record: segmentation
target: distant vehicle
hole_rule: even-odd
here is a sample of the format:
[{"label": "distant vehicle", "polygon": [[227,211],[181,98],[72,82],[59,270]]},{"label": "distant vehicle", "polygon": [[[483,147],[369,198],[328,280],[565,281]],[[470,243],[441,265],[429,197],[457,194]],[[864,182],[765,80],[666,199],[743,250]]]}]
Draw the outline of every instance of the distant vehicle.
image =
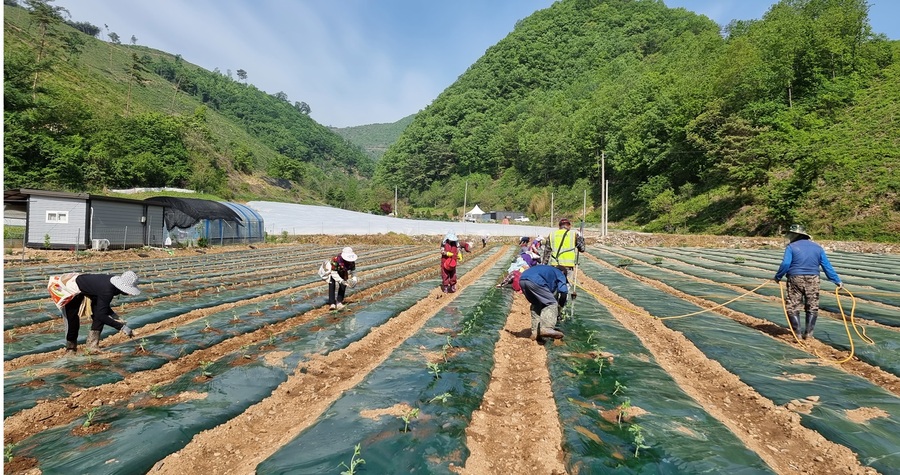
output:
[{"label": "distant vehicle", "polygon": [[514,219],[514,221],[521,222],[529,222],[530,220],[528,217],[524,216],[520,217],[518,217]]}]

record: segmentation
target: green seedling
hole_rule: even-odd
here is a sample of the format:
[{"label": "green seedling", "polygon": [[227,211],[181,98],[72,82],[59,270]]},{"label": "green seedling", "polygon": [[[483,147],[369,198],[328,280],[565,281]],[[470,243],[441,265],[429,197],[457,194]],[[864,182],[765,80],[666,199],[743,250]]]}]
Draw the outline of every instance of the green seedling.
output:
[{"label": "green seedling", "polygon": [[593,338],[598,332],[595,330],[591,330],[588,335],[587,342],[589,344],[590,344]]},{"label": "green seedling", "polygon": [[439,401],[445,404],[448,400],[448,399],[452,397],[451,393],[447,392],[436,396],[428,401],[434,403],[432,402]]},{"label": "green seedling", "polygon": [[211,329],[211,323],[209,317],[205,317],[207,318],[204,318],[205,325],[205,329]]},{"label": "green seedling", "polygon": [[645,449],[650,447],[644,444],[645,440],[644,436],[642,432],[642,428],[639,424],[634,424],[627,429],[632,435],[633,441],[635,445],[635,451],[634,453],[635,457],[638,457],[640,449],[644,448]]},{"label": "green seedling", "polygon": [[149,391],[150,393],[153,397],[158,399],[163,397],[160,385],[156,384],[150,387]]},{"label": "green seedling", "polygon": [[419,408],[414,408],[405,414],[402,418],[405,423],[403,433],[408,432],[409,423],[411,419],[417,418],[419,412]]},{"label": "green seedling", "polygon": [[745,262],[745,258],[741,256],[735,256],[734,259],[734,263],[737,264],[741,264]]},{"label": "green seedling", "polygon": [[232,315],[232,320],[234,321],[238,321],[239,319],[237,314],[235,310],[233,310]]},{"label": "green seedling", "polygon": [[245,344],[240,347],[241,353],[243,358],[248,359],[250,358],[249,353],[250,346],[249,344]]},{"label": "green seedling", "polygon": [[623,391],[628,387],[624,385],[619,382],[620,381],[615,381],[615,388],[613,394],[613,395],[617,395],[621,392],[625,392]]},{"label": "green seedling", "polygon": [[268,338],[268,342],[269,346],[274,346],[275,344],[276,338],[274,333],[271,333]]},{"label": "green seedling", "polygon": [[663,260],[663,258],[658,256],[656,257],[654,257],[653,262],[654,260],[654,264],[658,265],[662,264]]},{"label": "green seedling", "polygon": [[274,307],[279,307],[279,301],[276,297],[276,299],[274,299]]},{"label": "green seedling", "polygon": [[618,406],[617,423],[621,428],[621,425],[627,415],[628,411],[631,406],[630,400],[631,399],[627,398]]},{"label": "green seedling", "polygon": [[594,359],[596,363],[597,361],[598,367],[598,375],[602,377],[602,372],[606,360],[600,355],[598,354]]},{"label": "green seedling", "polygon": [[93,419],[100,408],[100,405],[89,410],[86,414],[86,418],[82,425],[82,428],[88,428],[91,424]]},{"label": "green seedling", "polygon": [[441,377],[440,376],[440,372],[441,372],[440,366],[438,363],[434,363],[428,362],[427,365],[429,369],[429,373],[433,374],[436,379]]},{"label": "green seedling", "polygon": [[618,267],[623,267],[623,268],[633,264],[634,261],[631,259],[625,258],[627,259],[622,259],[618,261],[617,266]]},{"label": "green seedling", "polygon": [[173,339],[178,339],[179,337],[178,333],[178,329],[179,328],[175,327],[172,329]]},{"label": "green seedling", "polygon": [[139,344],[139,347],[142,352],[146,352],[145,346],[147,342],[146,337],[142,337]]},{"label": "green seedling", "polygon": [[212,373],[209,371],[209,367],[214,363],[211,361],[201,361],[199,364],[201,371],[202,376],[208,378],[212,377]]},{"label": "green seedling", "polygon": [[359,458],[360,452],[360,444],[357,444],[354,449],[354,453],[351,458],[349,466],[342,461],[340,465],[347,469],[347,470],[341,472],[341,475],[353,475],[356,473],[356,469],[358,465],[365,464],[365,459]]},{"label": "green seedling", "polygon": [[36,370],[32,369],[28,369],[27,371],[26,369],[26,375],[29,379],[33,379],[35,378],[37,374]]},{"label": "green seedling", "polygon": [[13,456],[12,453],[17,444],[15,443],[11,443],[13,444],[9,444],[5,445],[4,456],[5,463],[9,463],[13,460]]}]

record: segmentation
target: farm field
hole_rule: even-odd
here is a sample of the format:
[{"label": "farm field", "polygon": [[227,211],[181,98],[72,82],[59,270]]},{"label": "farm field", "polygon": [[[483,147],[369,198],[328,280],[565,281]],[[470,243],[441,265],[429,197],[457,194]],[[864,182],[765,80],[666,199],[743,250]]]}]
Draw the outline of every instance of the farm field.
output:
[{"label": "farm field", "polygon": [[[377,244],[348,237],[338,245],[285,244],[187,255],[138,257],[123,251],[121,260],[6,265],[4,275],[4,473],[299,473],[557,473],[890,474],[900,468],[900,255],[830,251],[829,257],[854,298],[823,281],[820,316],[814,339],[796,341],[785,319],[779,286],[771,280],[782,256],[779,249],[591,246],[579,259],[578,294],[560,325],[565,339],[541,344],[531,340],[528,302],[510,289],[497,288],[518,248],[500,240],[465,256],[457,293],[441,295],[436,244]],[[59,272],[117,273],[130,269],[140,274],[142,294],[113,301],[136,335],[132,340],[106,329],[99,354],[62,358],[63,325],[46,294],[46,277]],[[346,245],[357,251],[359,284],[348,291],[345,309],[330,312],[324,305],[327,287],[315,273],[320,262]]]}]

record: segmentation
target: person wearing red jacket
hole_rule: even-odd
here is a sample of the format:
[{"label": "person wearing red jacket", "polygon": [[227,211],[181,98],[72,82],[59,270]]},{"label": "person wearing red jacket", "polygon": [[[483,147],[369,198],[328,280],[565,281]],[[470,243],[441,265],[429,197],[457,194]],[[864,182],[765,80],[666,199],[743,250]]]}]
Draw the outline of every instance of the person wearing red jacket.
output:
[{"label": "person wearing red jacket", "polygon": [[459,242],[458,238],[454,232],[448,232],[441,244],[441,275],[442,281],[441,288],[443,293],[452,293],[456,292],[457,277],[456,272],[458,263],[462,260],[462,251],[471,252],[471,244],[467,242]]}]

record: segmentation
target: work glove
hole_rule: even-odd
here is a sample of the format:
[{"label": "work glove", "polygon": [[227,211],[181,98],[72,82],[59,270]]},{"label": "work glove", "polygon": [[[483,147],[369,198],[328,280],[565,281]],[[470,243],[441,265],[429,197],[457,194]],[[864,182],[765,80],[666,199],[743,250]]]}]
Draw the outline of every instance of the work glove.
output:
[{"label": "work glove", "polygon": [[347,282],[349,287],[355,287],[358,282],[358,278],[354,275]]},{"label": "work glove", "polygon": [[126,335],[127,337],[132,338],[133,336],[133,329],[124,324],[120,331],[122,333]]},{"label": "work glove", "polygon": [[838,283],[837,285],[837,289],[840,290],[845,290],[843,283]]},{"label": "work glove", "polygon": [[571,292],[570,296],[572,300],[575,300],[577,296],[577,293],[575,292]]},{"label": "work glove", "polygon": [[774,282],[781,284],[780,283],[780,279],[778,278],[773,278]]}]

